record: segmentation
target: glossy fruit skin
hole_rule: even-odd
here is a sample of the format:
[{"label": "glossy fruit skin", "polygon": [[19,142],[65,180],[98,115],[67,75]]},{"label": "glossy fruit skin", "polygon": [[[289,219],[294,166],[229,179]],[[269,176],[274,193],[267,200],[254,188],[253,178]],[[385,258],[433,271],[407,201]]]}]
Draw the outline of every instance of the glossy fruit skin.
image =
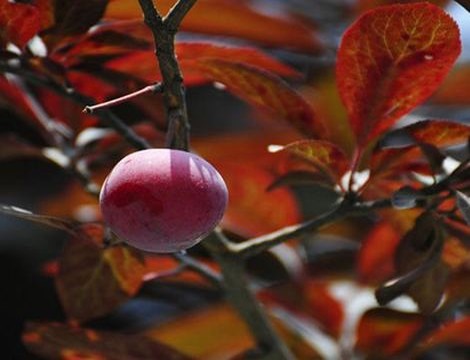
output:
[{"label": "glossy fruit skin", "polygon": [[182,151],[167,149],[149,149],[135,152],[123,158],[113,169],[103,184],[100,195],[100,205],[104,221],[116,235],[132,246],[146,251],[158,253],[168,253],[184,250],[196,244],[206,235],[212,231],[222,218],[228,202],[228,192],[224,180],[213,166],[197,155]]}]

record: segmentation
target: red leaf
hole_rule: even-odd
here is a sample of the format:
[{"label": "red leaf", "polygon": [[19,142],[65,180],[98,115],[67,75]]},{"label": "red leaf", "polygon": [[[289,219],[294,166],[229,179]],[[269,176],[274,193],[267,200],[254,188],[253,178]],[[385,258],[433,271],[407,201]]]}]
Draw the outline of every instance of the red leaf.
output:
[{"label": "red leaf", "polygon": [[[390,5],[396,3],[409,3],[416,2],[416,0],[358,0],[357,2],[357,6],[359,11],[363,11],[379,6],[386,5]],[[449,2],[449,0],[430,0],[427,2],[433,3],[440,6],[443,6]]]},{"label": "red leaf", "polygon": [[[280,16],[262,13],[249,5],[246,1],[230,0],[199,0],[192,10],[187,15],[181,25],[181,30],[215,35],[236,37],[260,43],[268,46],[289,48],[300,51],[309,52],[317,52],[320,47],[319,42],[315,37],[313,31],[301,24],[296,20],[286,15]],[[104,17],[115,19],[126,19],[141,18],[142,12],[137,2],[133,0],[111,0]],[[164,14],[174,4],[174,0],[162,0],[157,2],[158,7]]]},{"label": "red leaf", "polygon": [[463,318],[453,322],[449,322],[445,324],[440,328],[434,332],[430,334],[426,340],[424,341],[426,350],[440,346],[458,345],[467,347],[470,346],[470,315]]},{"label": "red leaf", "polygon": [[24,343],[28,350],[42,358],[51,359],[75,360],[79,359],[98,360],[119,360],[123,359],[144,360],[156,359],[175,360],[189,360],[189,357],[168,346],[142,335],[123,334],[75,327],[57,323],[28,323],[22,337]]},{"label": "red leaf", "polygon": [[[279,75],[288,77],[299,76],[297,72],[288,66],[254,48],[226,46],[207,43],[197,43],[177,42],[175,49],[185,80],[186,85],[190,86],[210,82],[212,77],[207,77],[198,64],[218,60],[229,63],[249,65],[272,72]],[[154,51],[149,50],[147,51],[134,51],[112,60],[106,63],[106,68],[113,70],[130,74],[148,82],[153,82],[160,76]],[[101,52],[100,47],[94,46],[87,48],[79,45],[80,53],[75,50],[70,54],[78,53],[76,55],[82,57],[88,53],[96,53],[97,50]],[[73,63],[73,58],[66,61]]]},{"label": "red leaf", "polygon": [[312,171],[318,170],[324,173],[332,179],[334,183],[339,183],[342,177],[349,167],[349,163],[343,151],[334,144],[326,141],[316,140],[301,140],[281,147],[280,149],[275,149],[274,152],[284,152],[294,156],[313,166]]},{"label": "red leaf", "polygon": [[367,311],[360,320],[357,331],[357,335],[356,348],[363,353],[373,356],[380,356],[381,359],[387,359],[399,352],[422,326],[423,319],[420,315],[400,312],[394,310],[383,308],[376,308]]},{"label": "red leaf", "polygon": [[232,93],[256,107],[268,111],[277,117],[285,120],[305,135],[320,137],[324,132],[323,126],[316,119],[310,106],[301,96],[279,77],[252,66],[220,60],[209,60],[197,62],[199,69],[209,78],[213,81],[221,83],[226,86],[228,91]]},{"label": "red leaf", "polygon": [[432,98],[431,101],[438,104],[447,105],[466,105],[470,104],[470,64],[465,64],[463,65],[457,65],[450,73],[437,92]]},{"label": "red leaf", "polygon": [[337,81],[341,97],[348,111],[351,123],[361,146],[379,136],[404,115],[420,104],[434,92],[446,75],[460,53],[461,47],[458,28],[454,21],[440,8],[428,3],[414,3],[403,5],[394,5],[376,8],[361,16],[345,33],[338,53],[337,72]]},{"label": "red leaf", "polygon": [[358,255],[357,266],[358,276],[362,282],[376,284],[384,281],[388,279],[394,274],[395,268],[393,258],[396,249],[401,237],[399,233],[391,223],[385,221],[378,224],[372,229],[363,242]]},{"label": "red leaf", "polygon": [[282,306],[300,317],[310,317],[319,322],[326,332],[337,338],[340,334],[344,316],[342,306],[329,292],[326,284],[318,281],[303,278],[302,282],[288,283],[267,289],[258,294],[259,298],[265,303],[269,305]]},{"label": "red leaf", "polygon": [[470,137],[470,126],[460,123],[443,120],[424,120],[403,128],[412,138],[418,142],[427,143],[440,147],[453,145],[466,142]]},{"label": "red leaf", "polygon": [[408,166],[408,160],[412,159],[416,159],[420,154],[419,149],[412,147],[402,148],[380,149],[376,150],[372,155],[370,162],[371,178],[379,175],[384,176],[392,174],[400,174],[400,169]]},{"label": "red leaf", "polygon": [[330,293],[326,285],[317,281],[306,281],[303,287],[303,292],[306,303],[306,307],[307,313],[320,322],[325,328],[327,332],[337,338],[340,336],[344,319],[344,315],[342,306]]},{"label": "red leaf", "polygon": [[[59,260],[59,271],[56,281],[57,290],[62,304],[69,318],[83,322],[109,313],[132,296],[136,294],[142,284],[145,268],[141,260],[133,250],[123,246],[115,246],[104,249],[101,243],[103,229],[95,226],[82,229],[80,236],[74,237],[67,243]],[[92,231],[97,232],[93,235]]]},{"label": "red leaf", "polygon": [[54,0],[33,0],[32,3],[37,9],[39,13],[41,27],[41,31],[49,28],[54,24]]},{"label": "red leaf", "polygon": [[40,19],[38,10],[33,6],[28,4],[16,3],[4,0],[0,4],[0,47],[5,47],[7,43],[11,42],[21,48],[25,46],[29,40],[39,32],[40,28]]},{"label": "red leaf", "polygon": [[207,60],[223,60],[235,63],[241,63],[247,65],[251,65],[274,73],[286,77],[298,77],[300,74],[290,67],[269,56],[254,48],[242,47],[238,47],[219,45],[208,43],[186,43],[177,43],[175,50],[183,70],[191,68],[191,60],[199,61],[203,62]]}]

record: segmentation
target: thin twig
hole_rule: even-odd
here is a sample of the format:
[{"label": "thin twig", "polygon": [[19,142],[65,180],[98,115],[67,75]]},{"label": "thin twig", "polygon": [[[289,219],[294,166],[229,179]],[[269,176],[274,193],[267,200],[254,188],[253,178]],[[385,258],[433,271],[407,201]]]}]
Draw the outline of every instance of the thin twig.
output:
[{"label": "thin twig", "polygon": [[160,82],[155,84],[147,86],[139,90],[125,95],[105,102],[93,105],[87,105],[83,110],[83,112],[90,114],[97,110],[106,108],[124,103],[129,101],[139,96],[149,93],[157,93],[162,92],[162,85]]},{"label": "thin twig", "polygon": [[173,257],[188,268],[203,276],[219,289],[222,288],[222,278],[220,274],[204,264],[200,262],[189,256],[185,253],[179,252],[172,254]]}]

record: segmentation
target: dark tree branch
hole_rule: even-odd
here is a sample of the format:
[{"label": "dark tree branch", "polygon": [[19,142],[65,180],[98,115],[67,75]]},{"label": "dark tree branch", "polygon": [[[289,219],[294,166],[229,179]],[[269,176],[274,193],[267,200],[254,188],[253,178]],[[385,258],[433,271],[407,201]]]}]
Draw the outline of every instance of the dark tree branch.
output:
[{"label": "dark tree branch", "polygon": [[[183,78],[175,54],[174,47],[175,31],[169,28],[162,18],[153,4],[152,0],[138,0],[144,14],[144,18],[145,22],[152,32],[154,39],[156,50],[156,55],[162,77],[163,87],[163,98],[166,111],[168,131],[166,143],[169,148],[185,150],[189,150],[189,132],[190,128],[186,106],[185,91],[183,83]],[[189,10],[188,5],[181,5],[177,4],[172,10],[175,21]],[[186,3],[195,1],[182,1]]]}]

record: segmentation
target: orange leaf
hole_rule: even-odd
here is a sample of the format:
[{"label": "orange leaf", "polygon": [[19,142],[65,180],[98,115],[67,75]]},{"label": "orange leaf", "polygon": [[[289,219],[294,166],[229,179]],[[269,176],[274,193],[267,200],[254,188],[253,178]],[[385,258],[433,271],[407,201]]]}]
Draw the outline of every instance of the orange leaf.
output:
[{"label": "orange leaf", "polygon": [[366,237],[362,244],[358,255],[357,266],[358,275],[361,281],[368,283],[379,283],[388,279],[394,274],[395,268],[393,258],[396,249],[401,237],[399,232],[388,222],[384,221],[376,225]]},{"label": "orange leaf", "polygon": [[[69,318],[83,322],[109,313],[132,296],[136,294],[142,284],[145,268],[142,262],[135,251],[123,246],[117,246],[104,249],[100,242],[102,238],[102,228],[83,228],[81,237],[74,237],[67,243],[59,260],[59,272],[56,279],[57,290],[62,304]],[[92,235],[91,230],[99,232]]]},{"label": "orange leaf", "polygon": [[274,180],[274,176],[268,172],[255,166],[236,163],[224,162],[222,163],[213,163],[220,172],[225,180],[230,194],[229,204],[223,220],[223,226],[236,233],[247,237],[260,235],[295,223],[300,220],[300,214],[297,203],[291,191],[287,189],[282,188],[267,192],[267,188]]},{"label": "orange leaf", "polygon": [[[245,324],[229,305],[221,304],[223,305],[212,305],[206,309],[202,310],[182,316],[158,326],[148,331],[149,337],[174,347],[180,350],[184,353],[199,359],[211,360],[228,359],[233,356],[254,346],[253,340]],[[217,334],[216,342],[214,337]]]},{"label": "orange leaf", "polygon": [[374,308],[366,312],[360,320],[357,331],[357,335],[356,348],[363,353],[375,356],[380,356],[379,359],[386,359],[400,351],[420,328],[423,322],[423,318],[420,315],[400,312],[394,310],[383,308]]},{"label": "orange leaf", "polygon": [[255,164],[261,167],[271,169],[271,165],[277,163],[276,156],[268,152],[268,148],[270,144],[289,143],[298,139],[298,134],[289,127],[283,126],[278,127],[270,126],[254,131],[236,133],[232,132],[225,134],[218,134],[217,136],[195,137],[192,142],[193,146],[198,153],[212,162],[226,162],[224,161]]},{"label": "orange leaf", "polygon": [[[199,0],[192,10],[187,15],[181,25],[181,30],[223,36],[236,37],[260,43],[268,46],[290,48],[294,50],[306,52],[318,52],[320,46],[312,31],[287,15],[281,16],[262,13],[244,1],[232,0]],[[137,2],[133,0],[111,0],[107,9],[105,17],[113,19],[129,19],[142,17],[142,12]],[[165,14],[174,3],[174,0],[163,0],[156,2],[161,12]]]},{"label": "orange leaf", "polygon": [[49,359],[75,360],[79,359],[98,360],[145,359],[190,360],[187,356],[168,346],[141,335],[122,334],[114,332],[102,331],[76,327],[57,323],[28,323],[22,337],[23,342],[28,350],[42,358]]},{"label": "orange leaf", "polygon": [[346,107],[355,133],[361,146],[374,139],[389,128],[401,117],[428,98],[437,88],[453,65],[461,50],[458,27],[452,19],[440,8],[428,3],[415,3],[380,7],[370,11],[359,18],[345,33],[338,53],[337,72],[337,81],[341,97]]},{"label": "orange leaf", "polygon": [[[174,347],[189,355],[199,359],[209,360],[232,359],[247,359],[239,354],[245,353],[254,347],[253,339],[244,323],[231,307],[225,304],[211,306],[204,310],[182,316],[151,329],[147,334],[152,338]],[[319,359],[317,351],[313,349],[310,341],[306,341],[304,336],[289,327],[277,318],[271,315],[270,319],[279,334],[293,353],[296,359]],[[214,341],[214,334],[218,335]]]},{"label": "orange leaf", "polygon": [[40,28],[40,19],[38,10],[33,6],[28,4],[16,3],[4,0],[0,4],[0,47],[5,47],[7,43],[11,42],[21,48],[25,46],[29,40],[39,32]]},{"label": "orange leaf", "polygon": [[466,246],[458,239],[454,237],[449,237],[446,241],[443,248],[442,258],[443,262],[453,270],[457,270],[461,267],[468,263],[470,264],[470,249]]}]

